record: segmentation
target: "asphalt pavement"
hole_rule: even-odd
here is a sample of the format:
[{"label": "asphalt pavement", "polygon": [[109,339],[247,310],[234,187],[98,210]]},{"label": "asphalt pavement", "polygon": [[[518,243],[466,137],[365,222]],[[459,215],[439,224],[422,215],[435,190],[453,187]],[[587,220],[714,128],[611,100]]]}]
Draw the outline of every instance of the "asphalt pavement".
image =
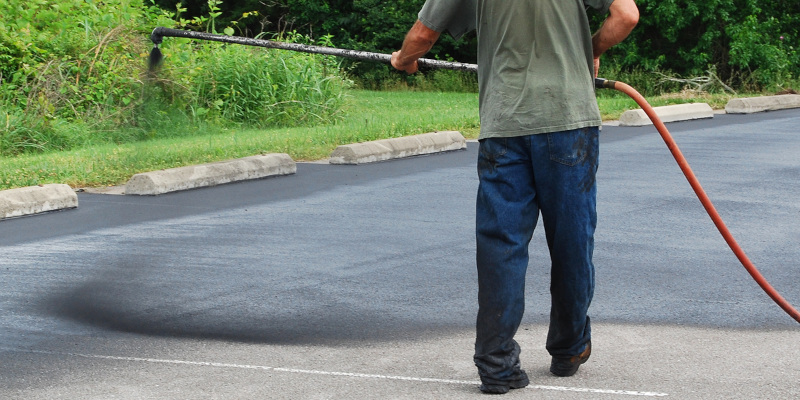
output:
[{"label": "asphalt pavement", "polygon": [[[474,241],[477,143],[470,142],[466,150],[363,165],[297,164],[297,174],[154,196],[125,196],[79,193],[80,208],[0,221],[0,398],[15,399],[258,399],[461,399],[481,396],[472,356],[474,321],[477,310]],[[653,127],[606,127],[602,130],[598,195],[599,226],[596,237],[597,290],[590,313],[593,323],[593,356],[573,378],[557,378],[548,373],[549,358],[544,348],[549,306],[549,261],[541,229],[534,236],[527,279],[526,315],[517,338],[523,348],[522,363],[532,379],[531,387],[510,392],[509,398],[566,399],[623,399],[645,397],[755,399],[800,398],[800,326],[771,301],[740,266],[704,211]],[[745,115],[718,115],[712,119],[671,123],[668,127],[734,236],[767,279],[795,306],[800,305],[800,155],[800,109]]]}]

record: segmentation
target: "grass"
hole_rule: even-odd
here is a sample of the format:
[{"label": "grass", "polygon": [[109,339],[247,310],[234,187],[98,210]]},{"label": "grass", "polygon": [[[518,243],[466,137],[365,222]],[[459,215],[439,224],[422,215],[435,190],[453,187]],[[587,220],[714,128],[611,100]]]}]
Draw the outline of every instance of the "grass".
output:
[{"label": "grass", "polygon": [[437,130],[458,130],[471,137],[476,137],[479,129],[477,110],[477,94],[459,93],[382,92],[354,91],[348,96],[344,120],[334,124],[297,128],[216,130],[207,134],[151,140],[126,144],[93,146],[77,150],[0,158],[0,189],[29,186],[48,183],[66,183],[73,187],[100,187],[124,183],[135,173],[236,158],[264,153],[286,153],[298,161],[326,158],[337,145],[430,132]]},{"label": "grass", "polygon": [[[349,92],[345,109],[345,118],[337,123],[312,127],[272,129],[217,129],[202,133],[197,133],[125,144],[92,146],[76,150],[0,158],[0,189],[29,186],[48,183],[66,183],[73,187],[98,187],[123,184],[135,173],[230,159],[265,153],[286,153],[299,162],[326,158],[338,145],[445,130],[458,130],[468,138],[477,138],[479,132],[478,95],[473,93],[441,93],[408,91],[380,92],[354,90]],[[712,95],[683,92],[647,99],[654,106],[694,102],[707,102],[715,108],[722,108],[732,95]],[[606,93],[600,92],[599,103],[604,120],[618,119],[623,111],[639,107],[633,101],[614,92]],[[179,128],[198,132],[203,132],[196,127]]]}]

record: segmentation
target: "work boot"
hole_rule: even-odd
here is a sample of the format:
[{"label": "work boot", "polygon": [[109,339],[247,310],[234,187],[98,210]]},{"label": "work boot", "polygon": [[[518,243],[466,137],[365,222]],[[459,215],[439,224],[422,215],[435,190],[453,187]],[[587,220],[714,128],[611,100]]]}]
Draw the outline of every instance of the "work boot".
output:
[{"label": "work boot", "polygon": [[556,376],[567,377],[574,375],[578,370],[581,364],[585,363],[589,358],[591,354],[591,341],[589,341],[586,346],[585,350],[581,354],[570,357],[552,357],[550,372]]},{"label": "work boot", "polygon": [[517,389],[526,387],[529,383],[529,379],[525,371],[520,369],[514,376],[512,380],[506,381],[502,383],[481,383],[480,390],[486,394],[505,394],[511,389]]}]

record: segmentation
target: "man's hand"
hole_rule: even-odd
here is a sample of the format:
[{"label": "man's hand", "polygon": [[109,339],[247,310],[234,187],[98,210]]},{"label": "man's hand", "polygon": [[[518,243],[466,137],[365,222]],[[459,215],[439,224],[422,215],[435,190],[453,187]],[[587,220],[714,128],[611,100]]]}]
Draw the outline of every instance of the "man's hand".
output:
[{"label": "man's hand", "polygon": [[626,38],[637,24],[639,17],[639,12],[634,0],[614,0],[609,9],[609,16],[604,22],[600,29],[594,34],[592,38],[594,61],[594,72],[596,78],[598,74],[600,61],[599,58],[603,53]]},{"label": "man's hand", "polygon": [[405,57],[401,57],[401,51],[397,51],[392,53],[391,58],[391,65],[395,68],[399,70],[404,71],[409,74],[417,72],[418,68],[418,64],[416,59],[408,63],[407,58]]},{"label": "man's hand", "polygon": [[418,70],[418,65],[417,60],[429,51],[441,34],[425,26],[421,21],[417,20],[407,34],[400,50],[392,53],[391,62],[392,66],[397,69],[412,74]]}]

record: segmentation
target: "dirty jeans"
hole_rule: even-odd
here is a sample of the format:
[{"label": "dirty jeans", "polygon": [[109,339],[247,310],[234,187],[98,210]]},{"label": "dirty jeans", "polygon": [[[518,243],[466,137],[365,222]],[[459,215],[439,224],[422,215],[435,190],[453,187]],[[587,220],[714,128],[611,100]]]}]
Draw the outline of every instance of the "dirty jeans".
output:
[{"label": "dirty jeans", "polygon": [[525,280],[529,257],[529,244],[541,213],[551,260],[551,299],[550,322],[546,348],[552,356],[572,356],[582,352],[590,338],[590,325],[587,313],[594,291],[593,240],[596,224],[596,191],[595,176],[598,164],[598,127],[507,138],[492,138],[481,140],[478,161],[479,186],[476,207],[477,264],[479,289],[479,306],[474,360],[484,383],[494,384],[512,381],[519,377],[519,344],[513,339],[523,317]]}]

